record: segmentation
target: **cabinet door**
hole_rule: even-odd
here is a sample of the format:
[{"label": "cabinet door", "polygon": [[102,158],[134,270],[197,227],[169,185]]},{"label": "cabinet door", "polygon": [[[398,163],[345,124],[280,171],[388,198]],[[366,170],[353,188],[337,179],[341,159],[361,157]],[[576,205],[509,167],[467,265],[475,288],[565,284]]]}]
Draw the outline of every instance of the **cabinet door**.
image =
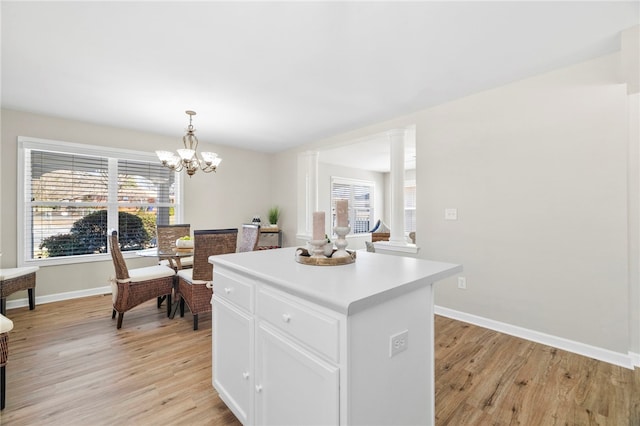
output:
[{"label": "cabinet door", "polygon": [[339,368],[322,360],[296,344],[266,324],[262,322],[258,328],[255,389],[256,393],[256,423],[263,425],[330,425],[339,423]]},{"label": "cabinet door", "polygon": [[252,363],[254,323],[253,317],[214,296],[212,316],[213,328],[212,349],[213,385],[227,405],[243,424],[251,423],[251,412],[253,401],[253,390]]}]

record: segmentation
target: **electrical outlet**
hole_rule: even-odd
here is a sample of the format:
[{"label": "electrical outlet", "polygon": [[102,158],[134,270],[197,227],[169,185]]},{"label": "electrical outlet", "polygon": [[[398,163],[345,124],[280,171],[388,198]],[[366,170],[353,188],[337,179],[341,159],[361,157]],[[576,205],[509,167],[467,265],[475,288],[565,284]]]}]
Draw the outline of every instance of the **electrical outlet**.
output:
[{"label": "electrical outlet", "polygon": [[457,208],[446,208],[445,211],[445,220],[457,220]]},{"label": "electrical outlet", "polygon": [[461,289],[466,289],[466,278],[464,277],[458,277],[458,288]]},{"label": "electrical outlet", "polygon": [[407,350],[408,346],[408,329],[401,332],[390,336],[390,346],[389,357],[392,357],[403,351]]}]

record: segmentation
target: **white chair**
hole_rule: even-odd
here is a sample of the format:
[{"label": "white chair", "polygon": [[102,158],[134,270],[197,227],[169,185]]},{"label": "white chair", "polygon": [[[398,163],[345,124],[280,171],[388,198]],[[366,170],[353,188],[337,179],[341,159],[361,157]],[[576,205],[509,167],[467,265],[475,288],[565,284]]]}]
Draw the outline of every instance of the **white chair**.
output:
[{"label": "white chair", "polygon": [[239,253],[251,251],[255,251],[258,246],[258,242],[260,234],[260,225],[254,224],[243,224],[240,239],[238,246],[238,251]]}]

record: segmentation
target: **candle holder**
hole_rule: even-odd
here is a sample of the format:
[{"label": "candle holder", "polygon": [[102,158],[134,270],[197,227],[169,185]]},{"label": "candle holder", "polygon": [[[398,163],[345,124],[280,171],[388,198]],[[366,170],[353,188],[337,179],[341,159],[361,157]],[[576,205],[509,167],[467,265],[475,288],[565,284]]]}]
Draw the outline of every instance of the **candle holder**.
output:
[{"label": "candle holder", "polygon": [[324,247],[327,243],[326,239],[323,239],[319,240],[310,240],[309,243],[312,247],[312,253],[311,257],[314,258],[327,258],[324,254]]},{"label": "candle holder", "polygon": [[335,245],[337,249],[333,254],[332,257],[335,258],[349,257],[351,256],[346,250],[348,243],[345,237],[350,231],[350,227],[348,226],[343,227],[339,226],[335,226],[334,231],[338,237],[335,242]]}]

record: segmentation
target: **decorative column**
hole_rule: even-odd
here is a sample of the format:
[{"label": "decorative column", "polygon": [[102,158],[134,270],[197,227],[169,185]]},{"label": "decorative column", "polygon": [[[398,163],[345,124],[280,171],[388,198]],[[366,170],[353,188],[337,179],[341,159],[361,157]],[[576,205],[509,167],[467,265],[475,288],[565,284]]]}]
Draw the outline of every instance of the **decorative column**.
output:
[{"label": "decorative column", "polygon": [[297,238],[304,241],[311,239],[313,229],[312,216],[313,212],[318,211],[318,163],[319,153],[316,151],[307,151],[299,154],[298,159],[298,225]]},{"label": "decorative column", "polygon": [[390,213],[391,217],[390,230],[390,237],[389,244],[392,245],[406,246],[407,244],[404,234],[404,151],[405,129],[395,129],[387,132],[390,145],[390,186],[391,206]]}]

